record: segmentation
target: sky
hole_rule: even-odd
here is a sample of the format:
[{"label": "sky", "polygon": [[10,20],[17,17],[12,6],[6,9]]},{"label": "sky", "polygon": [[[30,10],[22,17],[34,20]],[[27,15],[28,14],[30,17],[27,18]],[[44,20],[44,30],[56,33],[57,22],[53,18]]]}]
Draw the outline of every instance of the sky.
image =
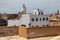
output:
[{"label": "sky", "polygon": [[45,11],[43,12],[48,14],[49,13],[57,12],[58,9],[60,12],[60,0],[0,0],[0,13],[16,13],[20,12],[23,4],[25,4],[27,8],[27,12],[28,12],[32,13],[33,11],[34,10],[39,9]]}]

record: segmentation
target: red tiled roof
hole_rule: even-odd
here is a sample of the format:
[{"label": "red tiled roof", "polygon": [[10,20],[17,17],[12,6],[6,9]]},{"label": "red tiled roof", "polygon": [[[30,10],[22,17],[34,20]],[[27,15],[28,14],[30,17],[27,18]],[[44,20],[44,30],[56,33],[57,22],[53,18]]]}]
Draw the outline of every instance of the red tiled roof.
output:
[{"label": "red tiled roof", "polygon": [[10,19],[18,17],[18,14],[8,14],[8,19]]}]

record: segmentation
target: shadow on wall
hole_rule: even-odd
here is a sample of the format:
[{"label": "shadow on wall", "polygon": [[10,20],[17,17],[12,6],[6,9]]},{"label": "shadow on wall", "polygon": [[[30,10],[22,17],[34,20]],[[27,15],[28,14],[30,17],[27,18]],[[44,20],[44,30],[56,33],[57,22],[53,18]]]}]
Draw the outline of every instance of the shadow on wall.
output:
[{"label": "shadow on wall", "polygon": [[0,26],[7,26],[8,24],[7,20],[4,19],[0,19]]}]

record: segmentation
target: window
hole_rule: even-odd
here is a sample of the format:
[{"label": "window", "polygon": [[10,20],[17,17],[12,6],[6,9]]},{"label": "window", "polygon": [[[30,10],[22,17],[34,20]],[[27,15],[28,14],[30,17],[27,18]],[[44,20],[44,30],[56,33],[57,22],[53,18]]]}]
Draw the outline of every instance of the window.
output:
[{"label": "window", "polygon": [[40,20],[41,22],[41,17]]},{"label": "window", "polygon": [[43,15],[43,12],[41,12],[41,15]]},{"label": "window", "polygon": [[40,16],[40,13],[39,14]]},{"label": "window", "polygon": [[45,26],[44,24],[43,26]]},{"label": "window", "polygon": [[35,14],[36,16],[36,11]]},{"label": "window", "polygon": [[48,26],[47,24],[46,26]]},{"label": "window", "polygon": [[38,25],[35,26],[38,27]]},{"label": "window", "polygon": [[48,21],[48,18],[45,19]]},{"label": "window", "polygon": [[32,18],[32,21],[34,21],[34,18]]},{"label": "window", "polygon": [[31,26],[31,23],[29,23],[29,26]]},{"label": "window", "polygon": [[45,18],[43,18],[43,21],[45,21]]},{"label": "window", "polygon": [[38,21],[38,18],[36,18],[36,21]]}]

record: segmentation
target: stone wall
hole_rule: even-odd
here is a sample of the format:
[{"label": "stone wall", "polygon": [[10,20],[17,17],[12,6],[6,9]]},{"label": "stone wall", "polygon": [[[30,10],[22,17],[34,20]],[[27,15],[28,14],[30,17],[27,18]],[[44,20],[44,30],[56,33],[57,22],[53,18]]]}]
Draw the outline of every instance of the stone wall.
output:
[{"label": "stone wall", "polygon": [[24,27],[19,27],[19,34],[22,38],[23,37],[27,38],[27,29]]},{"label": "stone wall", "polygon": [[[56,35],[60,35],[60,26],[53,26],[49,27],[36,27],[28,28],[20,27],[19,30],[19,35],[22,37],[29,38],[33,38],[45,36],[49,36]],[[24,36],[23,37],[23,35],[24,35]]]},{"label": "stone wall", "polygon": [[0,26],[0,37],[8,36],[12,36],[17,35],[19,34],[18,30],[18,26]]}]

